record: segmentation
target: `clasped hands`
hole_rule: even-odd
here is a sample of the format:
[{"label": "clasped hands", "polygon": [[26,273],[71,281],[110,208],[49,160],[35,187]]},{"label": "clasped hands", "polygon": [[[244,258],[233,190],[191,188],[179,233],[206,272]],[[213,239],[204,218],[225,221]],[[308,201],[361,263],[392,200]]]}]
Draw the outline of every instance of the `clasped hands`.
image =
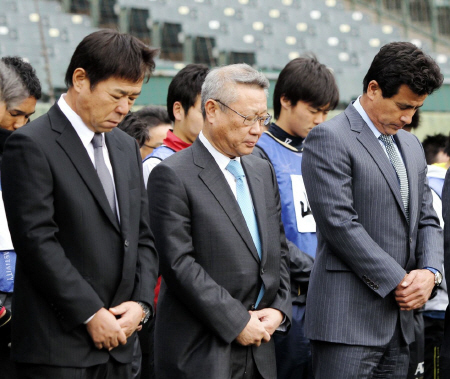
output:
[{"label": "clasped hands", "polygon": [[435,276],[429,269],[419,269],[412,271],[404,277],[400,284],[395,288],[395,298],[401,310],[405,310],[407,311],[421,308],[429,298],[434,287]]},{"label": "clasped hands", "polygon": [[126,344],[127,338],[131,336],[135,330],[141,330],[140,322],[142,318],[142,307],[137,303],[133,301],[128,301],[109,309],[101,308],[86,325],[88,331],[95,345],[99,349],[104,349],[111,350],[121,344]]},{"label": "clasped hands", "polygon": [[283,319],[283,315],[279,310],[271,308],[266,308],[258,311],[249,311],[250,319],[246,326],[236,338],[236,342],[244,346],[254,345],[259,346],[265,342],[269,342],[272,335],[279,326]]}]

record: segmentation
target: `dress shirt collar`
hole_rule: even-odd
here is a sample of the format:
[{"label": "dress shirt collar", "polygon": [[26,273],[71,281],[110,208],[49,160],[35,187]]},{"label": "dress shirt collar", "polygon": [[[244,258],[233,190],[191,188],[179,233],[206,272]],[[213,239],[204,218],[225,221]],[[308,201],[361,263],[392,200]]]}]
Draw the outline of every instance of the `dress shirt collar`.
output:
[{"label": "dress shirt collar", "polygon": [[[66,94],[62,94],[58,101],[58,105],[62,111],[74,128],[77,134],[81,140],[86,149],[92,141],[95,133],[89,129],[78,114],[69,106],[65,100]],[[102,133],[103,145],[105,141],[104,133]]]},{"label": "dress shirt collar", "polygon": [[[199,137],[200,140],[210,153],[222,171],[226,170],[226,168],[231,159],[228,157],[219,152],[210,142],[204,135],[201,130]],[[240,157],[237,157],[233,159],[237,161],[240,163]]]},{"label": "dress shirt collar", "polygon": [[360,100],[361,96],[359,96],[357,100],[353,103],[353,105],[358,112],[369,127],[372,131],[377,139],[378,139],[381,134],[382,134],[375,126],[360,103]]}]

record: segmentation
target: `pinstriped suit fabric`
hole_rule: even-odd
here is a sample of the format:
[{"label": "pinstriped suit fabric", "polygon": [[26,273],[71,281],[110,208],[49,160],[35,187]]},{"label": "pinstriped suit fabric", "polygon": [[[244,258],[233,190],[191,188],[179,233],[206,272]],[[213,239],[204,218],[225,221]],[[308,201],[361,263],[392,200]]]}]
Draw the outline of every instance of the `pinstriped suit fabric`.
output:
[{"label": "pinstriped suit fabric", "polygon": [[400,314],[400,323],[403,335],[408,344],[414,339],[412,312],[400,312],[392,292],[401,281],[407,271],[426,266],[442,267],[442,234],[437,217],[432,207],[432,197],[426,180],[426,165],[422,148],[417,138],[402,130],[394,137],[404,160],[409,182],[409,201],[410,221],[409,225],[404,210],[396,173],[378,140],[353,106],[349,105],[345,112],[313,129],[307,137],[303,158],[302,169],[309,200],[318,229],[318,247],[315,264],[311,276],[306,315],[306,331],[309,339],[368,346],[380,346],[389,342],[392,337]]}]

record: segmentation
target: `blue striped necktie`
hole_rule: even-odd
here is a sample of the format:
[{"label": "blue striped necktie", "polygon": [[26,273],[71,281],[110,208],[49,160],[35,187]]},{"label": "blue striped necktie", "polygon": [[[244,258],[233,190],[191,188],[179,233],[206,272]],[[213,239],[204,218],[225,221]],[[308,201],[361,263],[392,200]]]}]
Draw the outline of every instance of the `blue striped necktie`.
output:
[{"label": "blue striped necktie", "polygon": [[396,172],[400,183],[400,188],[401,196],[406,216],[409,224],[409,186],[407,174],[406,169],[400,157],[395,148],[392,136],[380,134],[379,139],[382,141],[386,148],[390,161]]},{"label": "blue striped necktie", "polygon": [[[261,259],[261,244],[258,226],[250,194],[247,186],[243,179],[245,176],[242,166],[237,160],[231,160],[230,161],[226,168],[236,179],[236,190],[237,200],[251,235],[260,259]],[[255,309],[261,300],[265,291],[263,282],[255,305]]]}]

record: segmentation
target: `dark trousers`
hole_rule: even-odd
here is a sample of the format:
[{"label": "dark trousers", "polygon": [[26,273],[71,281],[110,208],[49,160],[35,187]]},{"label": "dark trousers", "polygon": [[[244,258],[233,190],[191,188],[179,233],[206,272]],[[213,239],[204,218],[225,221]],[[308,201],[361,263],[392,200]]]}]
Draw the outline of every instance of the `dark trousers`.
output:
[{"label": "dark trousers", "polygon": [[152,318],[144,325],[142,330],[138,334],[141,348],[142,352],[142,361],[140,379],[155,379],[154,358],[154,334],[155,318]]},{"label": "dark trousers", "polygon": [[32,364],[17,363],[16,366],[19,379],[130,379],[132,376],[132,364],[121,364],[111,358],[107,363],[85,368],[62,367]]},{"label": "dark trousers", "polygon": [[440,356],[440,351],[444,336],[444,320],[432,318],[424,316],[425,334],[425,372],[424,379],[446,379],[447,377],[442,375],[441,371]]},{"label": "dark trousers", "polygon": [[414,323],[415,341],[409,345],[410,357],[407,379],[423,379],[425,370],[424,366],[425,356],[424,347],[425,349],[424,323],[424,319],[422,313],[415,309],[414,314]]},{"label": "dark trousers", "polygon": [[405,379],[408,371],[409,353],[408,345],[404,341],[401,335],[400,327],[397,326],[393,336],[389,343],[383,346],[367,346],[347,345],[343,344],[319,341],[311,341],[313,365],[314,375],[316,379],[393,379]]},{"label": "dark trousers", "polygon": [[232,375],[231,379],[263,379],[261,375],[260,375],[253,358],[252,347],[246,347],[235,344],[233,344],[232,348],[231,357],[232,371]]},{"label": "dark trousers", "polygon": [[313,379],[312,367],[311,350],[310,341],[305,337],[304,328],[305,305],[293,304],[291,328],[287,334],[275,334],[272,336],[275,345],[277,369],[277,379]]}]

